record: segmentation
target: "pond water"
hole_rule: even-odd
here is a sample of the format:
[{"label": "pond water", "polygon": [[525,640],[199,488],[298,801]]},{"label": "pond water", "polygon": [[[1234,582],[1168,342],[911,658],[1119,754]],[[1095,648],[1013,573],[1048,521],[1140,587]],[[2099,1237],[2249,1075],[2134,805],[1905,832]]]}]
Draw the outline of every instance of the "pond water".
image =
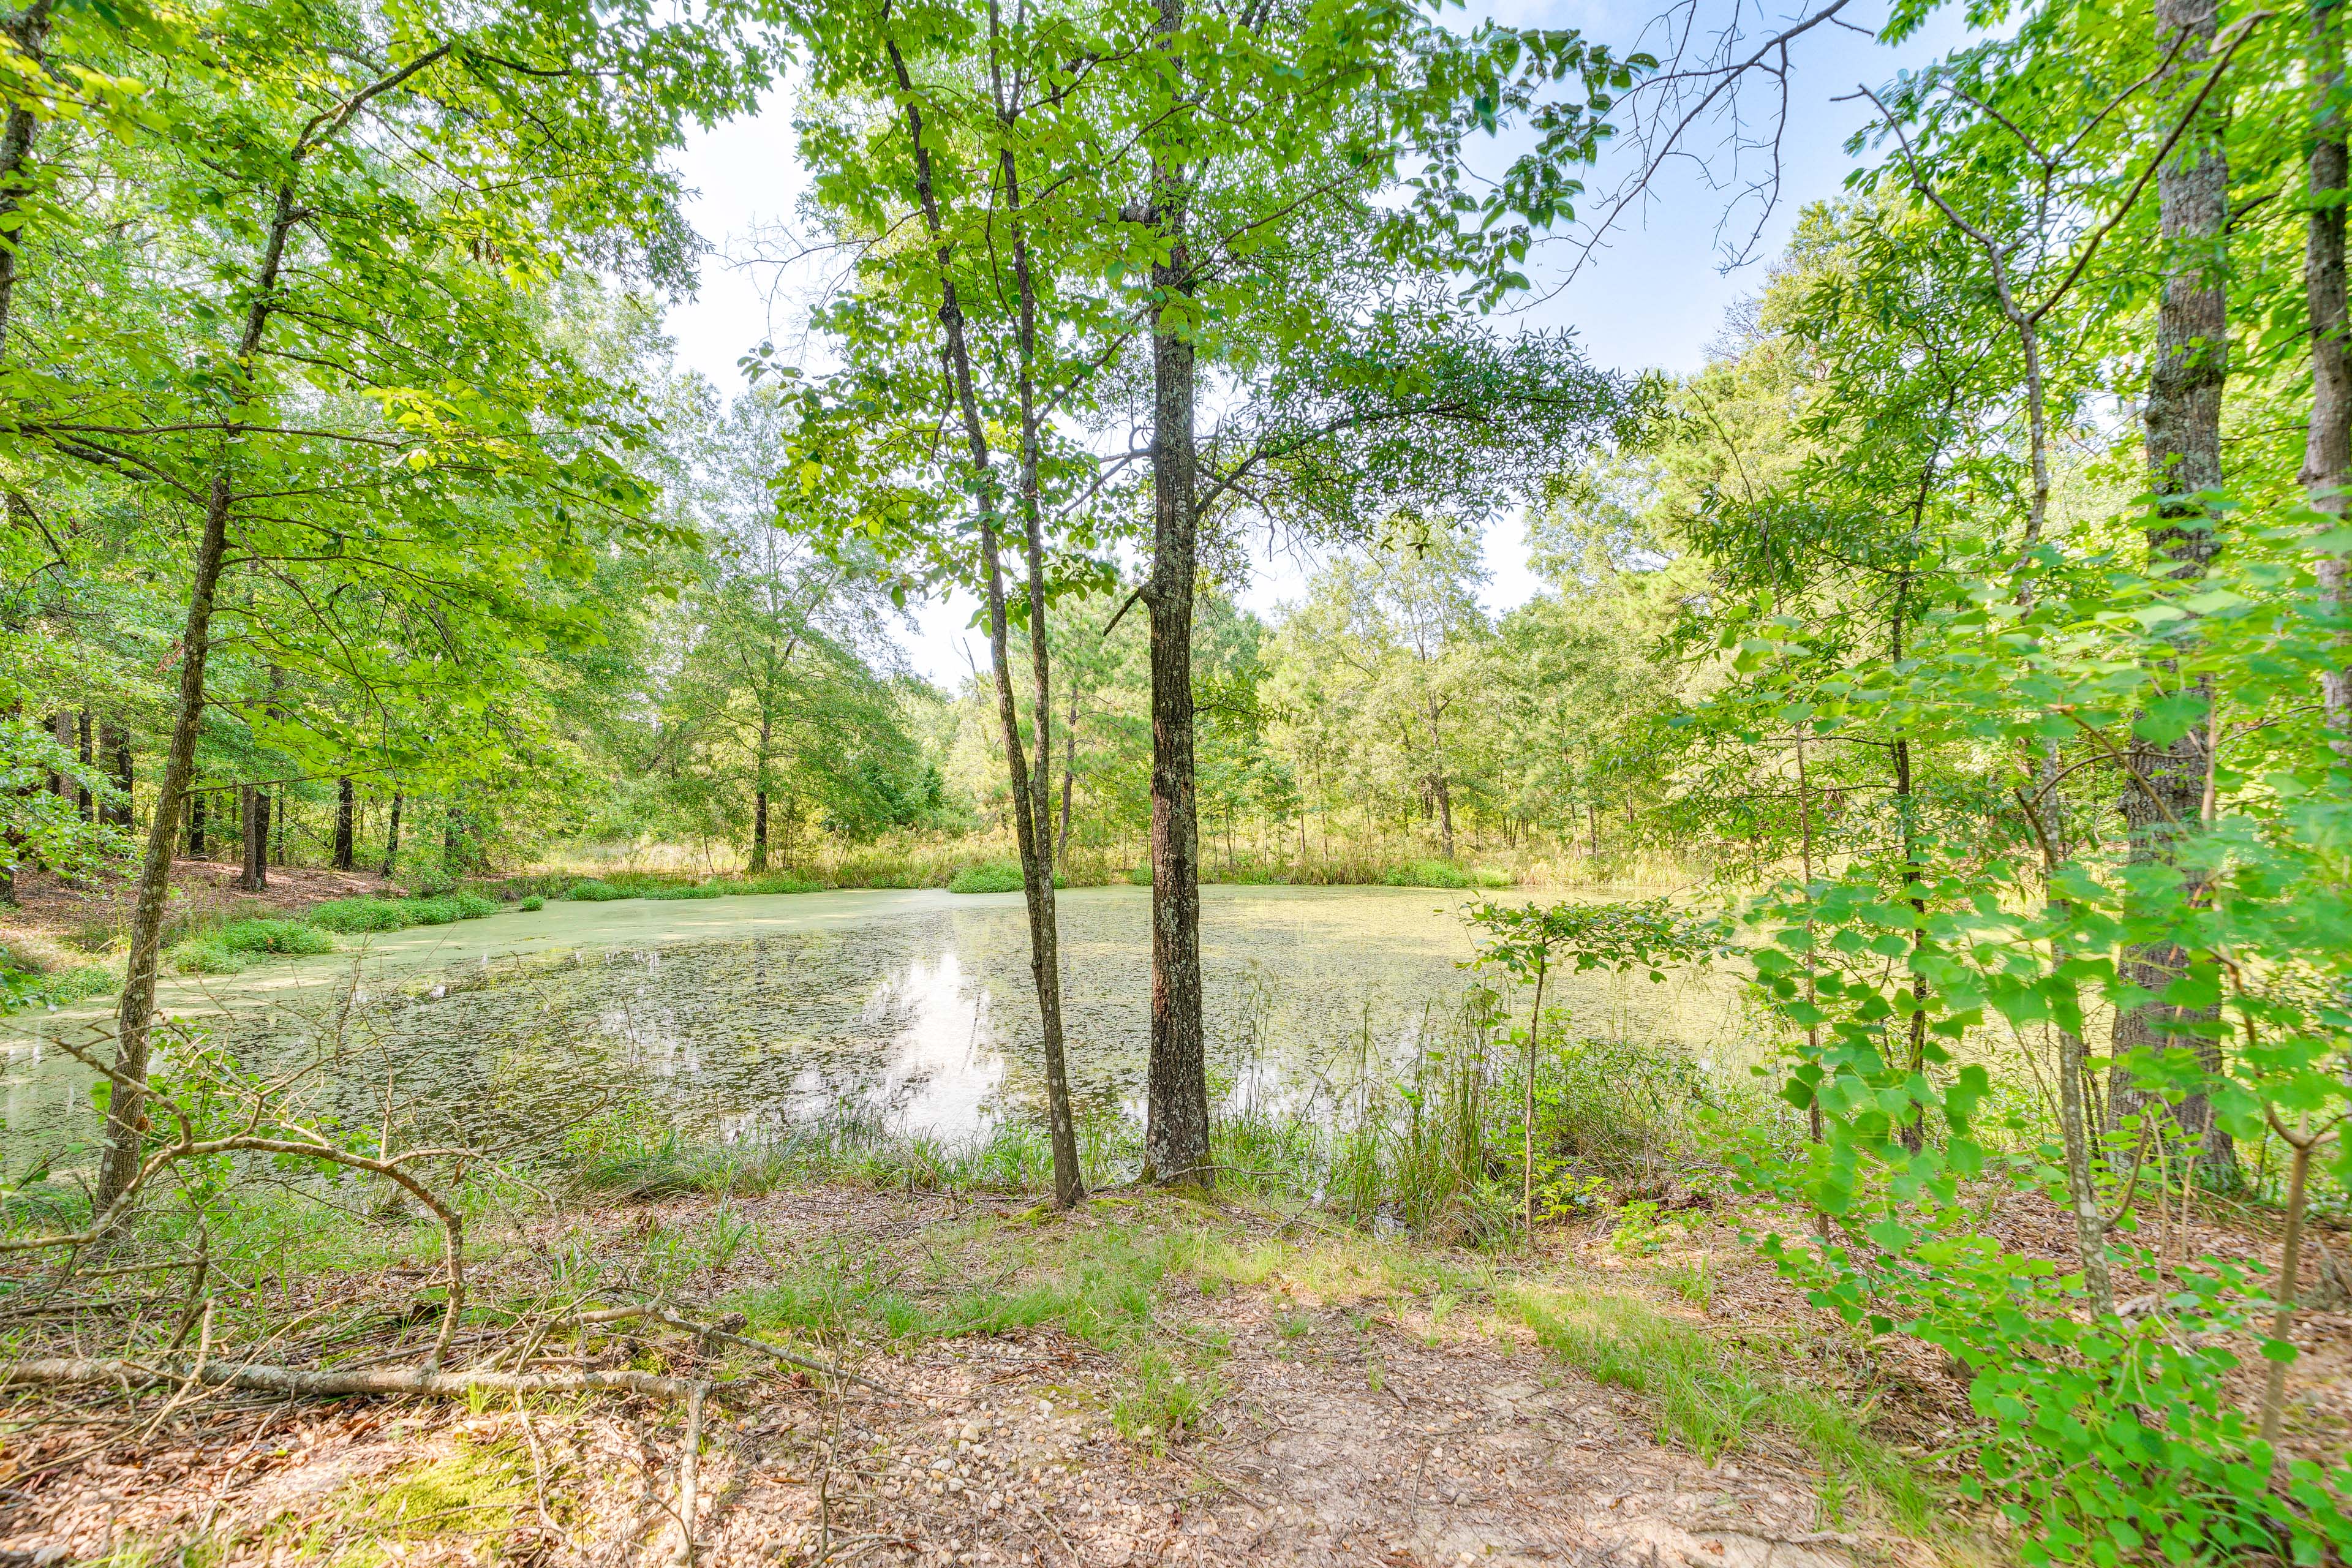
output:
[{"label": "pond water", "polygon": [[[605,1102],[630,1101],[696,1134],[743,1138],[845,1107],[950,1137],[1041,1111],[1043,1088],[1021,897],[915,890],[580,904],[394,933],[330,957],[275,961],[232,978],[168,984],[164,1009],[264,1072],[306,1067],[310,1107],[373,1126],[389,1081],[406,1118],[471,1140],[502,1143]],[[1202,936],[1213,1087],[1225,1104],[1309,1110],[1451,1036],[1473,946],[1459,914],[1472,896],[1427,889],[1205,888]],[[1070,1079],[1082,1112],[1139,1111],[1149,1041],[1149,889],[1075,889],[1061,895]],[[110,1009],[104,1004],[0,1020],[0,1146],[11,1174],[60,1144],[85,1143],[94,1129],[89,1073],[53,1042],[102,1037]],[[1549,995],[1574,1010],[1580,1032],[1675,1041],[1718,1060],[1738,1048],[1739,1017],[1729,977],[1701,973],[1654,984],[1595,975],[1555,976]]]}]

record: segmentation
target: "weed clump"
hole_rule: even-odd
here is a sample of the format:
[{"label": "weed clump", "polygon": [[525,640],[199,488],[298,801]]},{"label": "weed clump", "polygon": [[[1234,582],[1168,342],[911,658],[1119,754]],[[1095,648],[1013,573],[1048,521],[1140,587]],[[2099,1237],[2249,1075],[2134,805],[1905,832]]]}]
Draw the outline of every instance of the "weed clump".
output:
[{"label": "weed clump", "polygon": [[325,931],[346,934],[396,931],[413,922],[407,910],[408,900],[366,897],[330,900],[311,907],[304,917],[309,923]]},{"label": "weed clump", "polygon": [[1457,889],[1510,887],[1514,881],[1507,873],[1490,868],[1473,867],[1441,858],[1418,858],[1388,868],[1380,879],[1388,886]]},{"label": "weed clump", "polygon": [[[948,891],[961,894],[998,893],[1022,890],[1024,886],[1023,868],[1016,860],[998,859],[967,867],[956,872],[948,884]],[[1055,877],[1055,888],[1067,888],[1067,878],[1058,870]]]},{"label": "weed clump", "polygon": [[564,898],[575,901],[610,901],[642,896],[600,879],[587,878],[574,883],[565,891]]},{"label": "weed clump", "polygon": [[519,909],[524,912],[533,912],[544,909],[546,900],[536,893],[525,897],[520,900]]}]

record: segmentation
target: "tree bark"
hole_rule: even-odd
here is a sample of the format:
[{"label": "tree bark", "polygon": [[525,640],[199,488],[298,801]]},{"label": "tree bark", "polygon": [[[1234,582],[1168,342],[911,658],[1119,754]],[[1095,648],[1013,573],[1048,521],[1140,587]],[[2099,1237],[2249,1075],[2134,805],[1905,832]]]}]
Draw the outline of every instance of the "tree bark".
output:
[{"label": "tree bark", "polygon": [[[2209,515],[2196,497],[2221,488],[2221,410],[2227,369],[2226,232],[2229,216],[2225,96],[2210,94],[2158,175],[2159,228],[2166,252],[2146,417],[2147,463],[2158,514],[2146,534],[2149,552],[2184,585],[2202,577],[2219,545]],[[2168,1006],[2158,997],[2187,966],[2189,955],[2177,942],[2167,940],[2126,947],[2119,967],[2123,980],[2151,994],[2149,1001],[2116,1011],[2108,1100],[2116,1118],[2153,1110],[2152,1097],[2139,1088],[2134,1065],[2173,1047],[2192,1050],[2204,1075],[2220,1072],[2219,1042],[2182,1028],[2213,1015]],[[2156,743],[2133,733],[2127,763],[2133,775],[2122,797],[2129,860],[2178,866],[2185,841],[2200,828],[2208,727],[2195,723],[2179,740]],[[2155,0],[2159,47],[2179,46],[2172,89],[2176,95],[2191,92],[2218,31],[2218,0]],[[2200,1148],[2196,1161],[2206,1181],[2227,1187],[2237,1180],[2235,1152],[2228,1134],[2213,1123],[2208,1094],[2193,1088],[2171,1114],[2185,1136]]]},{"label": "tree bark", "polygon": [[205,793],[194,790],[188,797],[187,854],[192,860],[206,858],[205,825]]},{"label": "tree bark", "polygon": [[1060,805],[1057,850],[1057,860],[1066,861],[1071,830],[1075,769],[1075,752],[1079,714],[1078,694],[1074,683],[1069,693],[1065,734],[1065,756]]},{"label": "tree bark", "polygon": [[78,758],[85,772],[76,786],[77,811],[85,822],[95,823],[98,819],[95,799],[88,785],[88,772],[97,760],[94,753],[93,716],[89,710],[82,710],[76,714],[77,727]]},{"label": "tree bark", "polygon": [[[2307,184],[2314,205],[2307,223],[2305,279],[2313,383],[2312,406],[2302,479],[2309,506],[2340,523],[2345,515],[2347,479],[2352,478],[2352,353],[2348,353],[2345,196],[2347,185],[2347,146],[2343,119],[2331,100],[2342,89],[2344,71],[2341,5],[2330,2],[2315,7],[2309,77],[2315,102],[2312,138],[2307,155]],[[2321,684],[2326,718],[2340,763],[2352,764],[2352,668],[2340,662],[2324,672]],[[2317,566],[2322,612],[2333,617],[2346,613],[2347,558],[2339,552],[2322,555]]]},{"label": "tree bark", "polygon": [[135,777],[131,736],[128,727],[118,723],[109,723],[102,728],[101,749],[110,753],[113,782],[122,799],[109,808],[105,820],[110,825],[128,831],[135,826],[132,797]]},{"label": "tree bark", "polygon": [[[30,109],[20,104],[13,106],[0,132],[0,347],[5,347],[7,331],[12,321],[13,290],[20,273],[21,228],[5,222],[18,212],[30,187],[24,169],[29,159],[37,124]],[[51,16],[50,0],[35,0],[26,10],[0,23],[0,29],[20,51],[37,65],[46,65],[46,48]]]},{"label": "tree bark", "polygon": [[251,783],[238,785],[240,870],[234,885],[242,890],[254,891],[266,888],[266,839],[267,808],[260,788]]},{"label": "tree bark", "polygon": [[394,873],[400,845],[400,832],[404,795],[396,787],[390,807],[386,844],[381,875],[389,878]]},{"label": "tree bark", "polygon": [[747,870],[755,874],[766,872],[769,861],[769,754],[772,735],[772,722],[770,714],[763,710],[760,727],[758,750],[755,761],[755,794],[752,843]]},{"label": "tree bark", "polygon": [[[104,1149],[92,1205],[95,1212],[106,1211],[138,1173],[141,1161],[149,1041],[163,928],[182,799],[190,783],[205,697],[205,674],[209,647],[209,625],[226,549],[226,531],[234,492],[225,471],[210,484],[182,637],[181,678],[173,721],[133,906],[125,981],[117,1016],[115,1069],[121,1079],[110,1090],[106,1111]],[[288,220],[277,228],[264,271],[263,300],[274,285]],[[246,332],[247,358],[257,342],[267,307],[257,299]],[[291,203],[281,198],[281,216]]]},{"label": "tree bark", "polygon": [[352,870],[354,865],[355,786],[350,775],[339,776],[333,844],[333,865],[335,869],[347,872]]},{"label": "tree bark", "polygon": [[1441,827],[1441,838],[1444,856],[1450,860],[1455,856],[1455,842],[1451,806],[1449,783],[1444,765],[1439,706],[1433,699],[1428,704],[1433,764],[1433,781]]},{"label": "tree bark", "polygon": [[[1153,975],[1143,1175],[1150,1183],[1209,1184],[1213,1182],[1199,941],[1198,819],[1191,648],[1197,568],[1196,346],[1174,303],[1188,298],[1193,285],[1186,219],[1188,175],[1180,150],[1164,141],[1153,149],[1150,218],[1165,241],[1165,256],[1152,264],[1153,487],[1153,568],[1148,589],[1153,743],[1151,839]],[[1158,31],[1170,53],[1185,20],[1184,0],[1158,0]]]}]

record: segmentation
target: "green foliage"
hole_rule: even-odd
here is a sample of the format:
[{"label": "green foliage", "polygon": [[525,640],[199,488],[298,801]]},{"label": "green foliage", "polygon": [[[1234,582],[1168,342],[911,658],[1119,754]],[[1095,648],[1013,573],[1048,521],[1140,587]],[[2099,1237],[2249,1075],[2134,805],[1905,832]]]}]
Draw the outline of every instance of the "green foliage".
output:
[{"label": "green foliage", "polygon": [[562,895],[568,900],[578,901],[609,901],[641,896],[637,892],[629,891],[600,879],[589,878],[572,883]]},{"label": "green foliage", "polygon": [[268,919],[246,919],[229,921],[209,938],[232,953],[308,955],[334,952],[334,941],[327,931],[301,921]]},{"label": "green foliage", "polygon": [[414,922],[410,900],[373,898],[362,898],[323,901],[304,911],[303,920],[323,931],[347,934],[396,931]]},{"label": "green foliage", "polygon": [[[1018,860],[998,859],[967,867],[956,872],[948,882],[948,891],[963,894],[1016,892],[1024,888],[1024,874]],[[1056,888],[1068,887],[1067,877],[1057,869],[1055,879]]]},{"label": "green foliage", "polygon": [[1389,868],[1379,879],[1388,886],[1445,889],[1502,888],[1511,886],[1513,879],[1507,872],[1489,868],[1464,866],[1446,859],[1421,858]]},{"label": "green foliage", "polygon": [[545,899],[538,894],[530,894],[521,899],[517,906],[520,910],[525,912],[535,912],[545,908]]}]

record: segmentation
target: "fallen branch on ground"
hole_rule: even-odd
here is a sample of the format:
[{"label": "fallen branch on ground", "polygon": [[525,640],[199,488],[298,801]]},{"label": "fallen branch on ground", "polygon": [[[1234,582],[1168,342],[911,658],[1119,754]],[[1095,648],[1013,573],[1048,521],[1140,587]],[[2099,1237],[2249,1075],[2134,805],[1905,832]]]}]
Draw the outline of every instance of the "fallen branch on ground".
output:
[{"label": "fallen branch on ground", "polygon": [[34,1385],[198,1384],[300,1397],[409,1394],[459,1395],[477,1391],[524,1394],[624,1391],[666,1398],[684,1398],[696,1390],[710,1390],[710,1383],[634,1371],[591,1371],[567,1373],[442,1372],[396,1368],[309,1371],[295,1368],[212,1360],[194,1364],[149,1364],[122,1359],[58,1358],[0,1363],[0,1388]]}]

